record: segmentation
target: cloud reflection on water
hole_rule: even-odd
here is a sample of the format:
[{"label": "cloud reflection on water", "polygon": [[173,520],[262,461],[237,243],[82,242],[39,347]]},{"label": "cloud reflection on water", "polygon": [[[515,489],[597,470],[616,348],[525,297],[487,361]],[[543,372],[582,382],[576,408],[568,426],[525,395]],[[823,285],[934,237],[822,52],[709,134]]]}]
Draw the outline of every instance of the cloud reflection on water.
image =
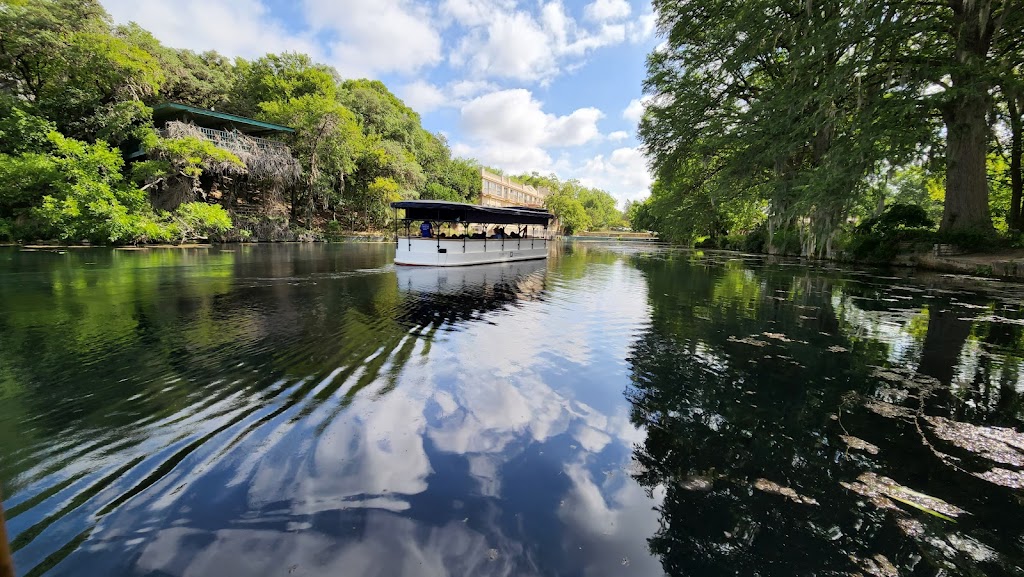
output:
[{"label": "cloud reflection on water", "polygon": [[[621,379],[603,379],[580,391],[590,373],[567,371],[564,365],[588,367],[598,359],[623,359],[631,340],[631,331],[645,322],[643,278],[620,262],[597,268],[578,279],[545,279],[545,269],[531,268],[525,277],[500,275],[498,283],[525,282],[528,299],[509,298],[509,286],[495,288],[492,276],[476,291],[465,279],[459,293],[481,316],[478,322],[457,314],[441,321],[450,329],[434,334],[428,354],[419,362],[404,363],[392,390],[382,376],[356,394],[341,413],[335,409],[360,374],[351,374],[345,384],[323,382],[309,392],[338,387],[329,398],[308,410],[291,409],[263,424],[176,492],[170,488],[174,474],[160,485],[161,495],[146,492],[106,519],[92,540],[94,550],[115,546],[111,538],[139,549],[134,570],[175,575],[246,574],[475,575],[548,575],[554,569],[587,575],[659,574],[658,562],[646,553],[646,539],[657,529],[656,499],[650,499],[628,476],[633,442],[641,438],[619,399],[627,383],[624,367],[617,366]],[[535,299],[537,281],[546,293],[608,292],[635,295],[637,306],[596,305],[589,297],[572,306],[554,298]],[[416,302],[419,323],[431,319],[430,307],[447,301],[432,304],[430,291],[416,290],[403,296]],[[222,485],[216,516],[206,516],[203,507],[214,485]],[[564,331],[583,322],[608,329]],[[524,484],[543,486],[544,496],[524,492]],[[145,518],[160,510],[167,517],[157,525]],[[537,531],[548,533],[555,541],[538,544]],[[604,412],[580,397],[579,393],[614,411]],[[129,534],[118,533],[117,526],[145,528]],[[235,503],[232,515],[223,514],[227,503]],[[496,294],[501,305],[488,308]]]}]

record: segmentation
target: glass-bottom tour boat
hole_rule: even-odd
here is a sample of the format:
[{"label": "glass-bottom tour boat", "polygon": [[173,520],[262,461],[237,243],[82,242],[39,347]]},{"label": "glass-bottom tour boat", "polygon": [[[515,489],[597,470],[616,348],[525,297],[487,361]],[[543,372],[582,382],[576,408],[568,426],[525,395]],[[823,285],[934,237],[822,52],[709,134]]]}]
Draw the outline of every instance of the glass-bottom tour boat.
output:
[{"label": "glass-bottom tour boat", "polygon": [[[392,202],[391,206],[395,211],[395,234],[396,249],[395,264],[426,266],[460,266],[540,259],[547,259],[549,245],[548,226],[554,215],[543,209],[520,207],[492,207],[453,202],[420,200]],[[404,210],[404,216],[399,219],[398,210]]]}]

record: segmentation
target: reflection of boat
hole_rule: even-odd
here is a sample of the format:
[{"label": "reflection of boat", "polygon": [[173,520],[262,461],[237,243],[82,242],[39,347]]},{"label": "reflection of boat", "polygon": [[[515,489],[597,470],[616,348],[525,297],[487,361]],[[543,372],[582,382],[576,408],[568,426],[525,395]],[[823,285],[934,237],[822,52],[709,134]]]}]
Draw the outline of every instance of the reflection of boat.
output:
[{"label": "reflection of boat", "polygon": [[[440,201],[403,201],[390,204],[396,210],[395,227],[396,254],[394,263],[402,265],[441,266],[447,267],[541,259],[547,258],[549,241],[545,232],[553,216],[545,210],[521,207],[492,207]],[[404,219],[397,219],[397,208],[405,211]]]},{"label": "reflection of boat", "polygon": [[542,289],[543,279],[543,271],[546,271],[546,262],[534,260],[530,261],[486,264],[467,268],[463,267],[395,268],[400,289],[409,292],[438,293],[483,294],[499,286],[520,287],[530,292],[532,288]]},{"label": "reflection of boat", "polygon": [[478,313],[499,309],[523,300],[532,300],[540,297],[544,289],[546,266],[546,261],[534,260],[530,261],[488,264],[470,267],[396,267],[399,290],[409,297],[403,305],[403,317],[420,324],[441,319],[452,320],[474,317]]}]

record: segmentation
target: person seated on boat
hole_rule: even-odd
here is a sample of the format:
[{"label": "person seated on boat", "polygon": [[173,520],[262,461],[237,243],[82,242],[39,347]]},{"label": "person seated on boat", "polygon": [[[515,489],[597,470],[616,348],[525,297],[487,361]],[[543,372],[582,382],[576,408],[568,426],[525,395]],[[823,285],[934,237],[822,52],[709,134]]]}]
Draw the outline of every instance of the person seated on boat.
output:
[{"label": "person seated on boat", "polygon": [[505,238],[504,227],[499,227],[501,228],[497,228],[491,238],[497,239],[501,239]]},{"label": "person seated on boat", "polygon": [[439,239],[444,239],[448,238],[446,234],[444,233],[439,233],[438,236]]},{"label": "person seated on boat", "polygon": [[472,239],[485,239],[486,237],[487,236],[483,233],[474,233],[469,237]]},{"label": "person seated on boat", "polygon": [[513,231],[513,232],[509,234],[508,238],[513,239],[517,239],[521,238],[520,236],[517,232]]},{"label": "person seated on boat", "polygon": [[420,226],[420,231],[421,237],[426,238],[433,238],[432,224],[428,221],[424,221]]}]

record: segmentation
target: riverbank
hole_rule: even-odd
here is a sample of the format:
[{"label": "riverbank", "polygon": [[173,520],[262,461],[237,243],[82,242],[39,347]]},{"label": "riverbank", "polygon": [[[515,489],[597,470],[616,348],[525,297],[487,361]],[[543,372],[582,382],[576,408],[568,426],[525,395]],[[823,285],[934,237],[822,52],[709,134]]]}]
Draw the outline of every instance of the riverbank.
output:
[{"label": "riverbank", "polygon": [[999,278],[1024,282],[1024,249],[1009,249],[992,253],[980,253],[942,256],[934,254],[919,254],[902,257],[896,261],[906,258],[904,262],[894,262],[893,264],[904,266],[910,266],[933,271]]},{"label": "riverbank", "polygon": [[[865,266],[889,266],[941,273],[960,274],[1024,282],[1024,249],[1006,249],[989,253],[940,254],[926,253],[902,254],[890,262],[880,262],[845,258],[833,259],[832,262]],[[704,251],[737,254],[750,254],[768,256],[761,253],[754,253],[725,249],[694,249]],[[780,257],[801,258],[797,255],[773,255]]]}]

